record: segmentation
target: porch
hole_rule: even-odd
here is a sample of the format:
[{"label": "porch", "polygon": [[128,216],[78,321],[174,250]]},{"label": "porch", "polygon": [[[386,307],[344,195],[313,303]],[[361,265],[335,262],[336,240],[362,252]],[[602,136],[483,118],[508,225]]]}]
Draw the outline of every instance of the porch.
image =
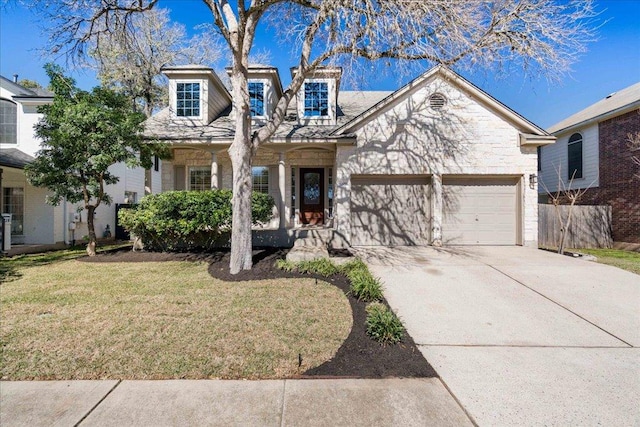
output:
[{"label": "porch", "polygon": [[[270,144],[267,148],[261,147],[252,161],[253,190],[271,195],[275,202],[272,219],[267,223],[253,228],[253,246],[272,246],[291,247],[296,239],[311,237],[320,239],[331,247],[341,248],[348,244],[345,236],[337,236],[334,230],[334,196],[336,145],[324,143]],[[229,144],[214,144],[204,147],[200,144],[175,146],[171,161],[162,161],[162,191],[185,190],[232,189],[232,167],[228,152]]]}]

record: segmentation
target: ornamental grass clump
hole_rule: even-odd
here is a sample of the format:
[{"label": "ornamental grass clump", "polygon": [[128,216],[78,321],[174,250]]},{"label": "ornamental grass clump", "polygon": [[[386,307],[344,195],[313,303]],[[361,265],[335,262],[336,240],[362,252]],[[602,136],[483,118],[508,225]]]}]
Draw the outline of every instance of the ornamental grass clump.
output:
[{"label": "ornamental grass clump", "polygon": [[324,277],[328,277],[341,272],[340,268],[328,259],[325,258],[315,259],[315,260],[295,262],[288,261],[284,259],[280,259],[276,261],[276,268],[289,272],[296,271],[305,274],[317,274]]},{"label": "ornamental grass clump", "polygon": [[341,270],[348,278],[350,282],[350,291],[357,299],[365,301],[379,301],[383,299],[382,286],[379,280],[372,276],[365,264],[361,260],[357,259],[342,266]]},{"label": "ornamental grass clump", "polygon": [[400,320],[385,304],[378,302],[374,302],[367,305],[366,310],[367,314],[366,323],[367,334],[377,341],[384,344],[395,344],[402,340],[404,333],[404,329]]}]

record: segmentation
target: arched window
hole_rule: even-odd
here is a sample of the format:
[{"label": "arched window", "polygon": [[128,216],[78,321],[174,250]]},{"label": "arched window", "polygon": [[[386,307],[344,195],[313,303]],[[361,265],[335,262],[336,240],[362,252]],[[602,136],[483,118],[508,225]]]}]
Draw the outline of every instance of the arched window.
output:
[{"label": "arched window", "polygon": [[570,180],[573,178],[583,178],[583,139],[581,133],[575,133],[568,139],[568,179]]},{"label": "arched window", "polygon": [[17,107],[15,103],[6,99],[0,99],[0,143],[17,144]]}]

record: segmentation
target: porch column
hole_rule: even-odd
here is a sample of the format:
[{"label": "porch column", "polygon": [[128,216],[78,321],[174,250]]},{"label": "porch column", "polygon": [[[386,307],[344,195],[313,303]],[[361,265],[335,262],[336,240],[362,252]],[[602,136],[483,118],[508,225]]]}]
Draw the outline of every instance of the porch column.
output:
[{"label": "porch column", "polygon": [[278,174],[278,181],[280,198],[279,211],[279,228],[283,230],[286,226],[286,221],[285,202],[286,196],[285,187],[286,183],[285,176],[285,152],[279,153]]},{"label": "porch column", "polygon": [[217,189],[219,188],[218,177],[218,170],[217,151],[211,151],[211,189]]},{"label": "porch column", "polygon": [[443,196],[442,175],[438,174],[434,174],[431,179],[432,183],[432,197],[431,195],[432,204],[431,208],[432,214],[432,221],[431,240],[432,245],[438,247],[442,246],[442,228],[443,206]]}]

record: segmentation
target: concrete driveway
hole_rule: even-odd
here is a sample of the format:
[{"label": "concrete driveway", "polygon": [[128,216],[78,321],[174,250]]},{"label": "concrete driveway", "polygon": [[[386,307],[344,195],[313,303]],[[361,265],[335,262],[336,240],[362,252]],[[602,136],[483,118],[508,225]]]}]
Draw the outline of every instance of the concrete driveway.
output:
[{"label": "concrete driveway", "polygon": [[395,248],[358,248],[358,253],[385,285],[385,296],[423,353],[470,416],[480,425],[640,425],[640,276],[613,267],[525,247],[458,247],[443,249],[427,247],[399,247]]}]

